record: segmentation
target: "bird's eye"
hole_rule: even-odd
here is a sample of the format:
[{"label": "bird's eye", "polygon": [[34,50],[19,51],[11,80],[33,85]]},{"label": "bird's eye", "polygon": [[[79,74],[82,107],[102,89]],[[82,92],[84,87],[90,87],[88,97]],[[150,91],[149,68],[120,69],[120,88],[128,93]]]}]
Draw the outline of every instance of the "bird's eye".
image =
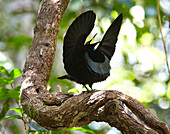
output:
[{"label": "bird's eye", "polygon": [[87,42],[86,45],[90,45],[90,42]]}]

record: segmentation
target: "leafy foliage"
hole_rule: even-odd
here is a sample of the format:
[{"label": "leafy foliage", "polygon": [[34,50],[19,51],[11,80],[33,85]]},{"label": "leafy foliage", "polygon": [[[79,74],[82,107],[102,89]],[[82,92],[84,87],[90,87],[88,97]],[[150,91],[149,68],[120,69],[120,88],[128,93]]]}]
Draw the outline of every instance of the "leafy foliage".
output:
[{"label": "leafy foliage", "polygon": [[11,78],[15,78],[19,77],[22,73],[21,69],[18,69],[16,68],[12,70],[9,75]]},{"label": "leafy foliage", "polygon": [[[5,100],[4,104],[3,102],[3,107],[1,112],[0,115],[0,121],[6,120],[9,119],[23,119],[22,116],[18,115],[12,115],[8,114],[10,110],[16,110],[14,111],[19,112],[19,110],[15,109],[10,109],[10,103],[12,98],[16,100],[16,103],[20,104],[19,103],[20,87],[20,86],[15,87],[14,90],[12,85],[13,83],[15,78],[19,77],[22,73],[21,69],[17,69],[17,68],[14,69],[10,72],[2,66],[0,66],[0,73],[3,73],[4,75],[4,77],[0,77],[0,86],[3,86],[3,88],[0,88],[0,100]],[[9,84],[11,84],[11,89],[5,87]]]},{"label": "leafy foliage", "polygon": [[0,66],[0,72],[5,74],[8,75],[9,75],[8,70],[7,72],[7,68],[6,70],[3,66]]},{"label": "leafy foliage", "polygon": [[4,78],[0,77],[0,85],[5,85],[10,84],[14,82],[14,79],[12,78]]},{"label": "leafy foliage", "polygon": [[19,115],[13,115],[9,116],[5,116],[5,117],[0,119],[0,121],[8,119],[24,119]]}]

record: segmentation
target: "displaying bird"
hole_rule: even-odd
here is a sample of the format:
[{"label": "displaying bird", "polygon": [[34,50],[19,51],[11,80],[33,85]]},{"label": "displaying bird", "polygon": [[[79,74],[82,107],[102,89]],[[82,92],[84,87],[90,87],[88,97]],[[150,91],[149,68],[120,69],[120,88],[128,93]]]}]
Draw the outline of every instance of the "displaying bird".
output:
[{"label": "displaying bird", "polygon": [[[91,40],[86,43],[85,42],[87,37],[90,33],[92,30],[94,26],[96,16],[94,12],[91,10],[88,11],[83,13],[74,20],[68,29],[64,38],[63,55],[64,68],[68,74],[63,76],[59,77],[59,79],[68,79],[84,85],[88,92],[89,90],[86,86],[87,83],[92,90],[92,84],[98,82],[105,80],[110,74],[110,61],[115,51],[115,46],[120,29],[123,17],[122,13],[120,13],[118,17],[115,19],[106,32],[104,36],[101,41],[94,43],[92,43],[93,39],[95,38],[96,34],[94,36]],[[98,44],[99,44],[97,48],[94,47]]]}]

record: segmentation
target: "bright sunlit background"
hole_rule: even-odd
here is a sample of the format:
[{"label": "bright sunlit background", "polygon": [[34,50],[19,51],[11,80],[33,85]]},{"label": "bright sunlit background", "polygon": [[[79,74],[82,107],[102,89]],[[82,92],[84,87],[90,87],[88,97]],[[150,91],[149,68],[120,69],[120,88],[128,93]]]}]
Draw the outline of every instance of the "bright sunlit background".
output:
[{"label": "bright sunlit background", "polygon": [[[166,122],[170,128],[170,87],[169,76],[165,60],[165,55],[157,18],[156,1],[152,0],[145,1],[143,0],[114,0],[116,1],[108,0],[85,0],[77,1],[71,0],[65,13],[60,28],[57,44],[55,61],[53,67],[53,71],[49,83],[52,88],[51,91],[58,91],[57,85],[61,86],[63,91],[66,92],[71,89],[74,88],[78,89],[80,93],[85,90],[82,85],[66,80],[59,80],[56,78],[65,74],[66,74],[62,60],[62,56],[63,38],[69,26],[75,18],[83,12],[89,10],[93,10],[97,16],[94,28],[87,40],[89,40],[97,33],[98,33],[93,42],[101,40],[105,32],[116,17],[122,12],[124,17],[116,46],[116,50],[111,61],[111,67],[112,67],[110,76],[106,81],[94,84],[92,88],[99,90],[118,90],[127,94],[135,98],[144,104],[149,109],[160,119]],[[6,1],[0,0],[0,66],[4,66],[7,70],[11,70],[14,68],[23,68],[24,63],[32,42],[33,34],[33,30],[35,23],[40,1],[38,0],[8,0]],[[160,9],[163,33],[166,44],[168,55],[168,60],[170,64],[170,0],[160,0]],[[107,123],[102,122],[102,123],[93,122],[85,127],[93,131],[98,134],[119,134],[120,132],[115,128],[110,127]],[[0,122],[0,129],[5,131],[6,133],[11,134],[17,131],[18,134],[22,132],[21,123],[16,119],[11,122],[7,121]],[[20,78],[15,81],[15,86],[20,85],[21,80]],[[73,131],[69,133],[79,133],[86,134],[83,131]],[[11,107],[16,107],[15,102],[11,101]],[[3,103],[0,102],[0,107]]]}]

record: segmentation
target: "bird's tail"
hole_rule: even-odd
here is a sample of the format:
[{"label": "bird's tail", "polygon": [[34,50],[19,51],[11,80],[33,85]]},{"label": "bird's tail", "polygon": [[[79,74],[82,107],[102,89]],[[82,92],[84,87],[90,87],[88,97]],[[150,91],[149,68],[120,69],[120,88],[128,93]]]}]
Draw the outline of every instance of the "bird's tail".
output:
[{"label": "bird's tail", "polygon": [[66,79],[74,81],[74,78],[69,75],[65,75],[57,78],[60,79]]},{"label": "bird's tail", "polygon": [[58,77],[58,79],[68,79],[70,77],[67,75],[63,75],[65,76]]}]

